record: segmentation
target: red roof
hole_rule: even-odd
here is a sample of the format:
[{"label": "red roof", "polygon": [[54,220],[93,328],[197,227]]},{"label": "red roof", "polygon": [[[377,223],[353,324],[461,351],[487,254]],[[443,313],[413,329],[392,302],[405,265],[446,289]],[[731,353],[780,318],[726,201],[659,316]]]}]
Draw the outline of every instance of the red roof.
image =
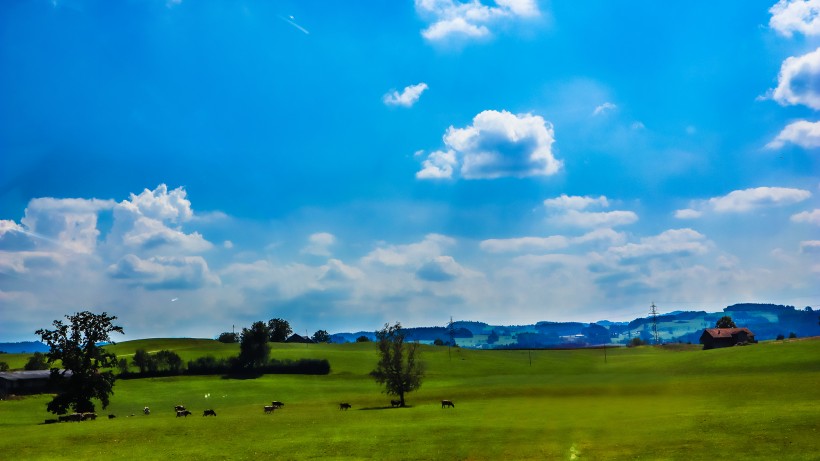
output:
[{"label": "red roof", "polygon": [[744,332],[748,335],[752,336],[754,335],[749,329],[744,327],[745,328],[717,328],[705,329],[704,332],[708,334],[714,338],[730,338],[735,335],[741,332]]}]

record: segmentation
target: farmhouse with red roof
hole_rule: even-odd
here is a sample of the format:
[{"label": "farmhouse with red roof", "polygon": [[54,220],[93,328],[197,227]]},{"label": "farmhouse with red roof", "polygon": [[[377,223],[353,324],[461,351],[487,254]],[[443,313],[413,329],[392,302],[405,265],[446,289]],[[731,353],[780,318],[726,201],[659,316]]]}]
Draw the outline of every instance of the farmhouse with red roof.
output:
[{"label": "farmhouse with red roof", "polygon": [[734,346],[740,344],[752,343],[756,342],[753,333],[747,328],[710,328],[704,330],[700,338],[700,343],[704,345],[703,350],[709,349]]}]

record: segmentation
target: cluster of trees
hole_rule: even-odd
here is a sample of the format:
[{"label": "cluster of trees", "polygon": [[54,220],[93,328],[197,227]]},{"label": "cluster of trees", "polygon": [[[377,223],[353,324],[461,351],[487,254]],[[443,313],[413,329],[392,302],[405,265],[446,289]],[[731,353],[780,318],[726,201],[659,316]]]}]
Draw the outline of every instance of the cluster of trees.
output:
[{"label": "cluster of trees", "polygon": [[[254,322],[251,328],[256,330],[257,332],[261,332],[263,328],[267,330],[268,342],[286,342],[293,335],[293,330],[288,321],[280,318],[275,318],[269,320],[266,324],[263,322]],[[242,333],[224,332],[218,336],[217,340],[224,343],[241,343],[242,337]],[[311,336],[310,341],[318,343],[327,343],[331,342],[331,335],[325,330],[318,330]],[[261,323],[263,325],[256,325]]]},{"label": "cluster of trees", "polygon": [[[174,352],[169,350],[161,350],[152,355],[143,349],[137,349],[131,363],[138,368],[140,374],[155,374],[165,372],[169,374],[178,374],[182,368],[183,362],[180,356]],[[119,364],[122,371],[122,359]]]}]

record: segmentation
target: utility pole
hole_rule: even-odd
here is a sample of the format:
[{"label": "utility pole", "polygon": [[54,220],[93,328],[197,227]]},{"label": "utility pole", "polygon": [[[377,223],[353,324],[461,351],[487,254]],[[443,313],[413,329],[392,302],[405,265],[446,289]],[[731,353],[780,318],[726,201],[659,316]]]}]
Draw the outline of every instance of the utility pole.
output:
[{"label": "utility pole", "polygon": [[652,325],[654,340],[654,342],[656,345],[660,343],[659,339],[659,335],[657,325],[657,310],[653,301],[650,307],[650,313],[652,320]]}]

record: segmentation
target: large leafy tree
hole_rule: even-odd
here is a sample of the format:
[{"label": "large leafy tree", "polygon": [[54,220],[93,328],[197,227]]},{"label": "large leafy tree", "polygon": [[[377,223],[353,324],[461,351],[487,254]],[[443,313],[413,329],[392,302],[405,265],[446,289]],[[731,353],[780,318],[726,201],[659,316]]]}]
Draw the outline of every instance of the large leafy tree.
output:
[{"label": "large leafy tree", "polygon": [[243,328],[240,337],[240,348],[239,361],[243,367],[251,368],[264,365],[267,361],[270,350],[269,340],[271,336],[267,325],[263,321],[258,321],[252,324],[251,328]]},{"label": "large leafy tree", "polygon": [[[110,369],[116,366],[116,356],[102,348],[101,343],[112,343],[111,332],[123,333],[122,327],[112,324],[117,318],[104,312],[100,314],[84,311],[70,315],[66,315],[67,323],[57,319],[53,323],[54,330],[40,329],[35,332],[50,349],[46,355],[51,368],[51,379],[60,381],[60,391],[47,405],[47,410],[56,414],[64,414],[71,410],[78,412],[92,412],[96,409],[92,399],[98,399],[105,409],[109,403],[109,397],[113,394],[114,374]],[[63,369],[53,366],[59,361]]]},{"label": "large leafy tree", "polygon": [[722,316],[716,323],[716,327],[714,328],[736,328],[736,325],[730,316]]},{"label": "large leafy tree", "polygon": [[292,329],[288,321],[280,318],[275,318],[268,321],[268,328],[270,333],[269,337],[271,342],[285,342],[292,333]]},{"label": "large leafy tree", "polygon": [[421,387],[424,371],[423,364],[418,360],[420,352],[418,343],[406,341],[406,335],[397,321],[394,325],[385,324],[384,328],[376,332],[379,352],[379,359],[376,369],[369,373],[378,383],[384,385],[386,394],[399,396],[400,406],[405,407],[405,394]]},{"label": "large leafy tree", "polygon": [[327,343],[331,342],[331,338],[329,334],[326,330],[318,330],[313,334],[312,338],[314,342],[319,343]]}]

